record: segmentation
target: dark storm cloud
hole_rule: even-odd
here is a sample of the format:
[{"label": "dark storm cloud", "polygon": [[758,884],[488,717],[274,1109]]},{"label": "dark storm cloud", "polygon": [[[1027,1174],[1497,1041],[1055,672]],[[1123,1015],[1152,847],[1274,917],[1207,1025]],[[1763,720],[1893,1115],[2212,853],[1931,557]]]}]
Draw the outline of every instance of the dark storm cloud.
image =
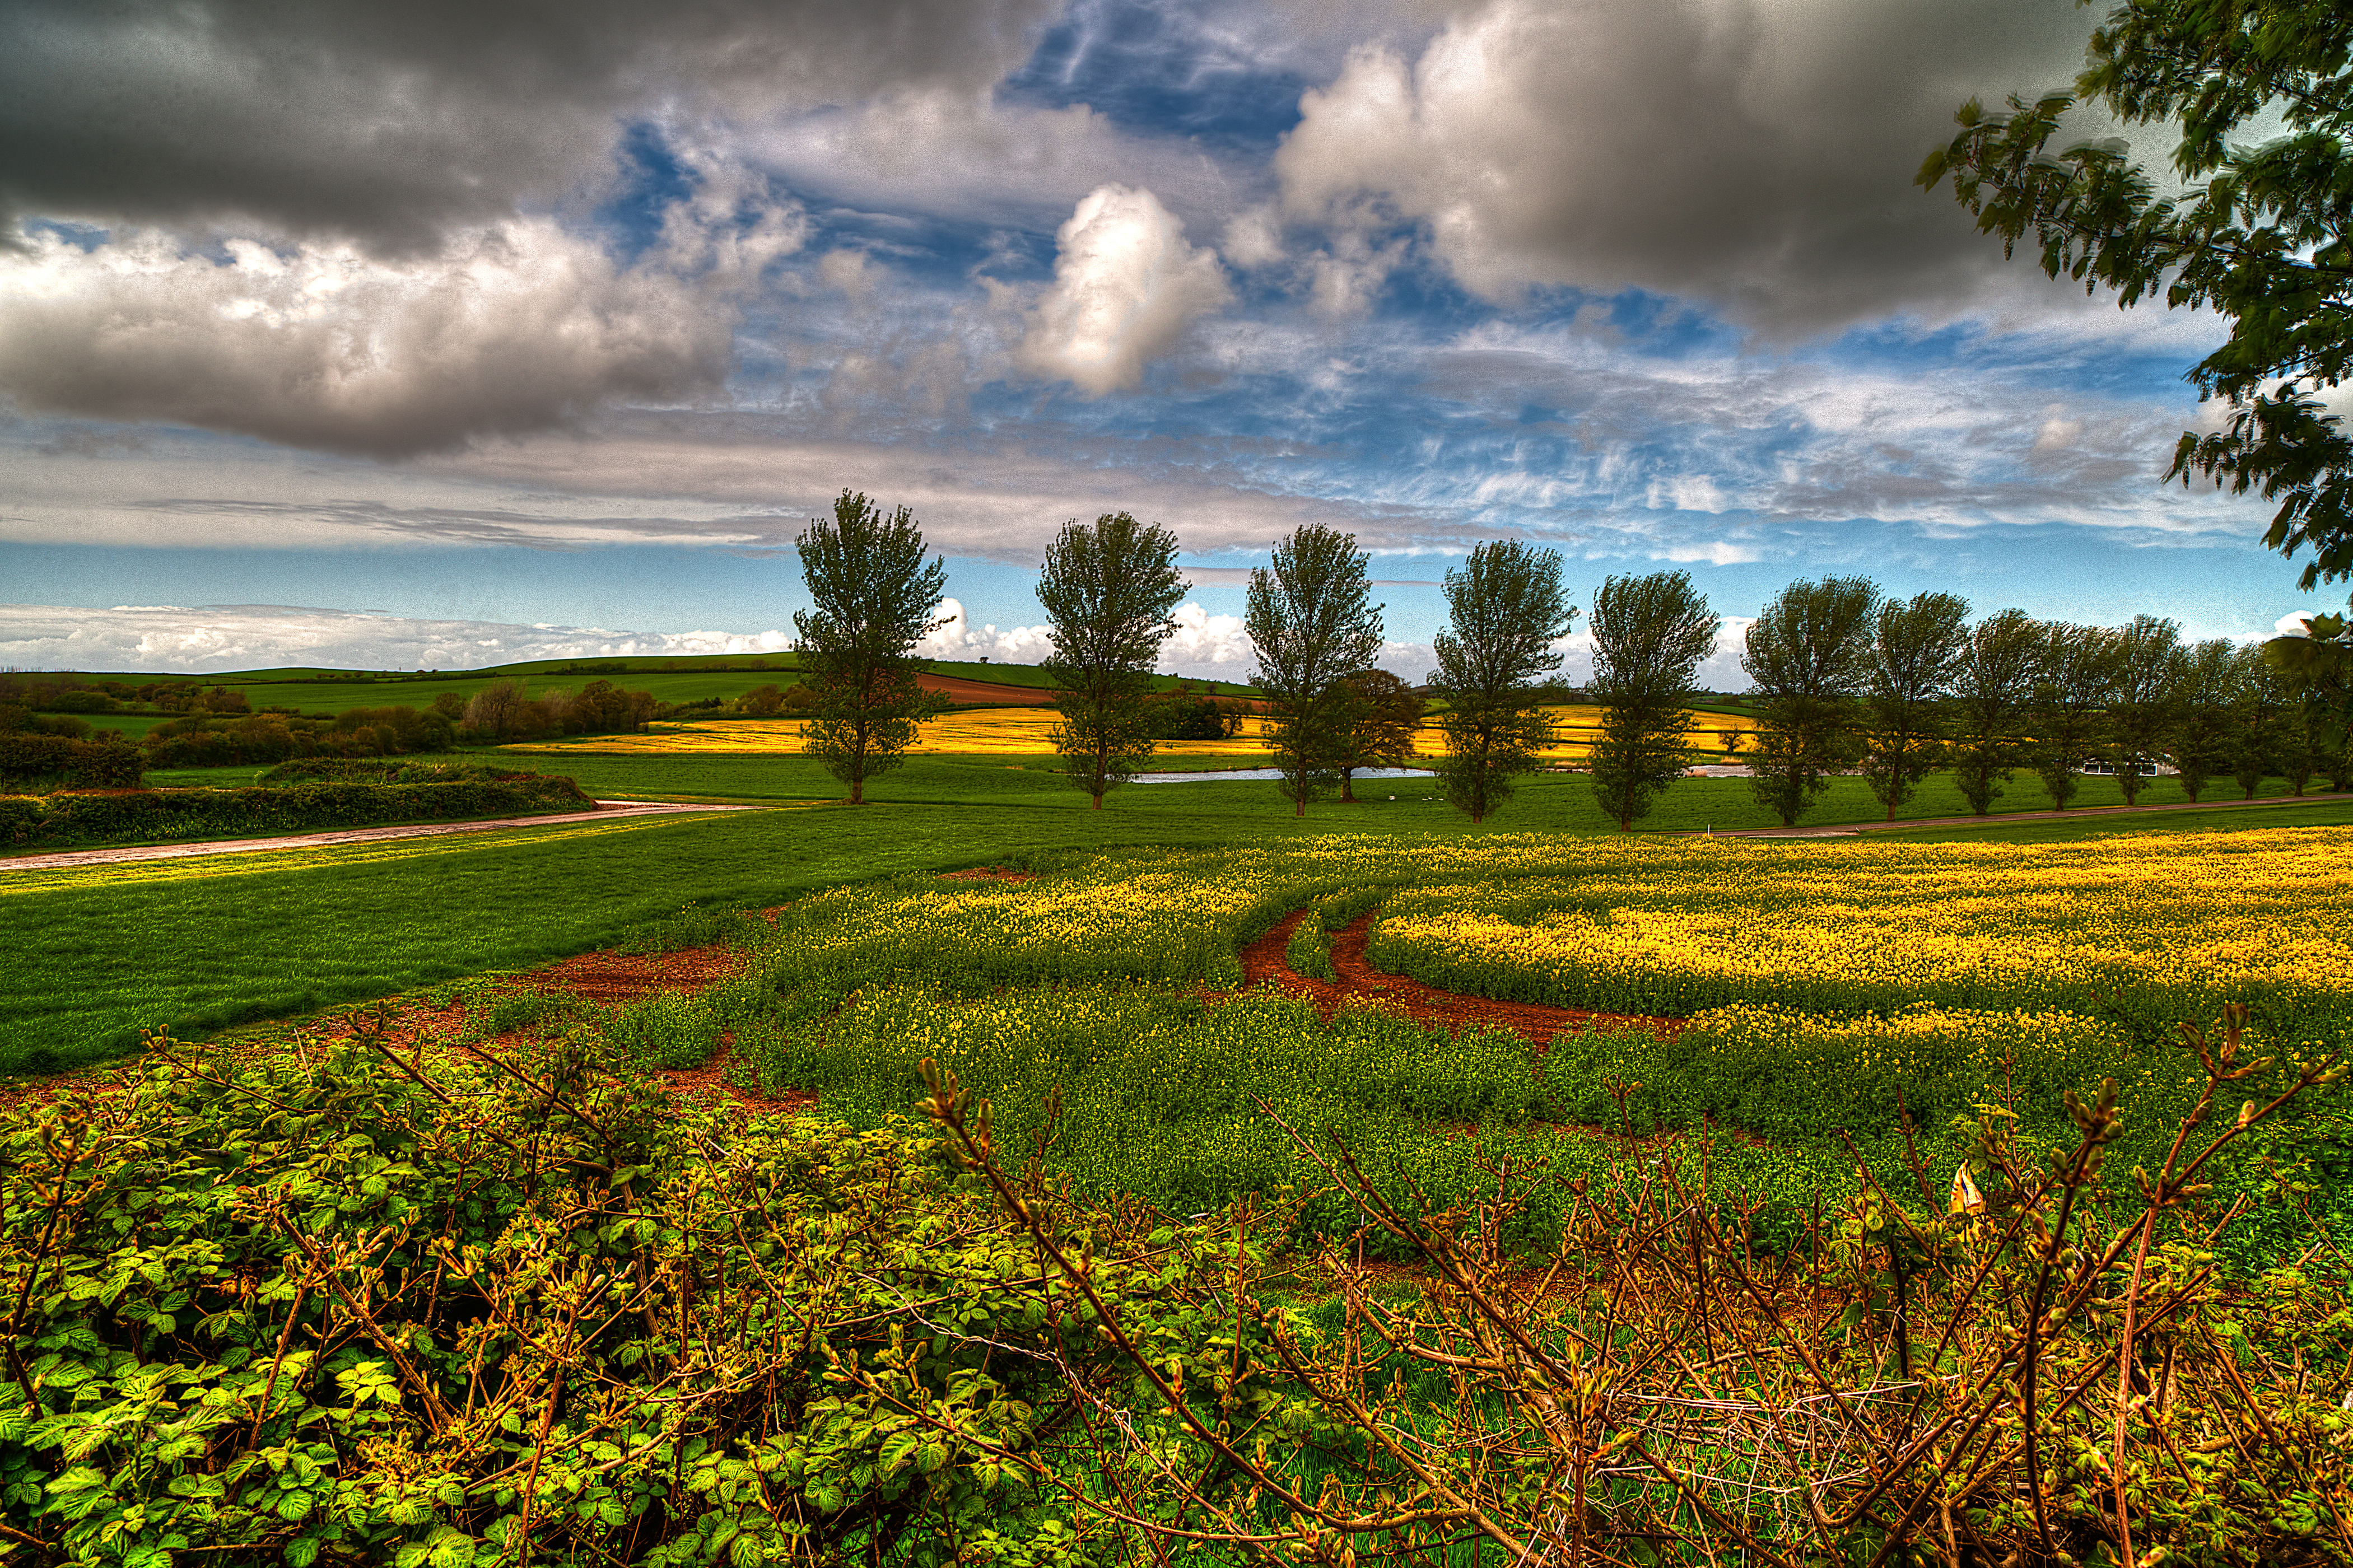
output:
[{"label": "dark storm cloud", "polygon": [[1328,88],[1305,95],[1303,119],[1275,158],[1291,216],[1365,235],[1400,221],[1418,226],[1434,256],[1474,293],[1507,300],[1530,285],[1567,285],[1603,293],[1635,288],[1708,301],[1769,334],[1799,335],[1909,308],[1937,314],[1975,305],[2002,261],[1947,193],[1923,194],[1911,182],[1925,153],[1954,133],[1950,116],[1964,99],[2065,86],[2080,68],[2092,18],[2062,0],[1495,0],[1464,14],[1419,52],[1360,48]]},{"label": "dark storm cloud", "polygon": [[729,113],[849,101],[892,87],[987,85],[1026,57],[1029,35],[1052,9],[1046,0],[671,0],[661,5],[572,0],[14,0],[0,60],[0,237],[12,233],[18,215],[198,227],[218,221],[259,223],[286,235],[348,237],[385,256],[431,249],[447,228],[493,220],[522,202],[560,197],[606,169],[622,116]]}]

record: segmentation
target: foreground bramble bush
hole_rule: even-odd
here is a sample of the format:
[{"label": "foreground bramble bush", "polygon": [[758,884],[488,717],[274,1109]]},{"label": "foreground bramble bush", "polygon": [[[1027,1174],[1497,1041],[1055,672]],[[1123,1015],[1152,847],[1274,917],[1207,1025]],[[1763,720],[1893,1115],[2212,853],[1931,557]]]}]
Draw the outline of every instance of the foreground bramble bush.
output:
[{"label": "foreground bramble bush", "polygon": [[[396,1055],[361,1040],[242,1067],[165,1044],[128,1091],[0,1112],[0,1299],[10,1310],[0,1443],[0,1538],[6,1561],[646,1564],[1455,1561],[1479,1542],[1503,1562],[1868,1562],[1894,1548],[1957,1562],[2158,1561],[2221,1564],[2336,1560],[2353,1549],[2347,1452],[2353,1311],[2333,1254],[2239,1284],[2219,1271],[2210,1242],[2231,1219],[2198,1196],[2202,1151],[2254,1118],[2209,1120],[2143,1184],[2105,1173],[2116,1106],[2077,1106],[2073,1140],[2038,1150],[1994,1116],[1978,1129],[1964,1205],[1862,1185],[1784,1255],[1758,1255],[1706,1187],[1639,1145],[1588,1176],[1535,1166],[1520,1190],[1553,1190],[1562,1223],[1539,1275],[1503,1243],[1519,1200],[1507,1194],[1420,1215],[1401,1210],[1337,1141],[1303,1139],[1299,1152],[1413,1268],[1377,1289],[1345,1237],[1303,1258],[1289,1205],[1251,1204],[1188,1222],[1082,1197],[1044,1178],[950,1072],[929,1075],[936,1122],[861,1132],[814,1120],[730,1121],[573,1053],[526,1060]],[[2242,1066],[2235,1037],[2197,1042],[2226,1087]]]},{"label": "foreground bramble bush", "polygon": [[[1134,1377],[1114,1346],[1038,1273],[1034,1246],[945,1166],[924,1134],[773,1119],[736,1124],[563,1052],[523,1069],[477,1058],[400,1060],[350,1042],[246,1067],[203,1060],[164,1042],[129,1091],[0,1111],[0,1301],[13,1306],[0,1435],[0,1561],[162,1564],[227,1551],[239,1562],[751,1563],[766,1561],[948,1561],[997,1539],[1076,1542],[1086,1521],[1051,1473],[1084,1478],[1087,1412]],[[1188,1231],[1150,1240],[1102,1214],[1094,1278],[1129,1304],[1130,1341],[1207,1389],[1231,1352],[1173,1290],[1203,1259]],[[1228,1386],[1232,1407],[1298,1431],[1284,1394],[1254,1377]]]}]

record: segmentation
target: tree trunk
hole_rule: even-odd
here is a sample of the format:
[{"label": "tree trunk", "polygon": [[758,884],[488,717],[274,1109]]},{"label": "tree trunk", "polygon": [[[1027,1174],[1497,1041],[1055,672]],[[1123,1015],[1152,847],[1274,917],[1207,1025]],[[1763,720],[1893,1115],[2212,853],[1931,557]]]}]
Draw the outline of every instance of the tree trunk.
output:
[{"label": "tree trunk", "polygon": [[1092,809],[1098,812],[1103,810],[1103,795],[1096,792],[1092,798]]},{"label": "tree trunk", "polygon": [[1345,803],[1355,803],[1353,793],[1353,770],[1342,770],[1341,775],[1343,786],[1341,800]]},{"label": "tree trunk", "polygon": [[1305,796],[1302,795],[1294,797],[1294,816],[1298,817],[1303,817],[1304,812]]}]

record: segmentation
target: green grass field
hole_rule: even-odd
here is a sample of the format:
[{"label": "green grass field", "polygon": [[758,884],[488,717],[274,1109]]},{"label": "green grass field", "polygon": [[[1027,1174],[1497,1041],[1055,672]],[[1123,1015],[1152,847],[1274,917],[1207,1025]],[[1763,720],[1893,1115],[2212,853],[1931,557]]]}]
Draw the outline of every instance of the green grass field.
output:
[{"label": "green grass field", "polygon": [[[900,871],[954,868],[1051,850],[1122,845],[1243,846],[1335,831],[1449,838],[1477,833],[1614,834],[1581,774],[1538,774],[1481,829],[1443,804],[1428,779],[1369,781],[1357,804],[1318,803],[1301,819],[1264,781],[1127,786],[1098,814],[1040,758],[1015,764],[991,759],[919,758],[876,781],[865,810],[830,805],[750,816],[504,831],[306,855],[299,865],[271,853],[48,873],[0,873],[0,949],[18,957],[0,973],[0,1074],[81,1063],[127,1049],[143,1026],[195,1030],[392,993],[453,976],[533,964],[607,942],[689,902],[772,904],[819,887]],[[597,797],[690,797],[773,804],[839,801],[840,789],[811,759],[788,755],[580,756],[566,756],[561,769]],[[2349,822],[2353,801],[2284,807],[1928,831],[1918,837],[2058,841],[2088,834]],[[1672,833],[1773,826],[1741,779],[1691,779],[1669,791],[1644,830]],[[1859,780],[1838,779],[1807,822],[1870,821],[1881,814]],[[1962,806],[1947,778],[1932,778],[1910,805],[1915,815],[1957,813]],[[158,773],[162,784],[248,784],[259,768]],[[2015,811],[2042,808],[2042,792],[2025,780],[2000,804]],[[2086,779],[2083,805],[2115,804],[2113,781]],[[2179,798],[2178,784],[2161,779],[2144,794],[2152,804]]]}]

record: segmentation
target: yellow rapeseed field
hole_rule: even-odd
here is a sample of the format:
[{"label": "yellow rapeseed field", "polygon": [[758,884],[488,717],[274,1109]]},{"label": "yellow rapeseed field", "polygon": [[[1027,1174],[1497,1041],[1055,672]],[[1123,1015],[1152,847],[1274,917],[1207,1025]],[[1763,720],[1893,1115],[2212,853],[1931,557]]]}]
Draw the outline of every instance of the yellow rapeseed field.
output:
[{"label": "yellow rapeseed field", "polygon": [[1375,960],[1432,983],[1492,994],[1630,1012],[1686,1016],[1708,1007],[1754,1001],[1846,1015],[1926,1003],[1947,1007],[2059,1009],[2088,1015],[2116,1005],[2183,1019],[2210,1018],[2223,1002],[2248,1001],[2296,1030],[2353,1018],[2353,830],[2295,828],[2202,835],[2157,835],[2057,845],[1729,844],[1693,840],[1597,862],[1570,877],[1508,878],[1508,860],[1477,880],[1417,888],[1394,898],[1376,940]]},{"label": "yellow rapeseed field", "polygon": [[[765,753],[797,752],[802,746],[799,720],[779,719],[654,724],[642,733],[586,737],[512,746],[509,751],[550,753],[578,752],[634,754],[707,752]],[[1053,752],[1050,731],[1057,719],[1050,708],[1023,707],[961,710],[925,724],[910,754],[1039,756]],[[1582,762],[1598,736],[1601,710],[1589,706],[1558,706],[1546,709],[1559,729],[1563,742],[1542,753],[1549,762]],[[1225,740],[1166,742],[1160,749],[1173,755],[1261,760],[1265,756],[1265,720],[1248,715],[1236,737]],[[1694,749],[1708,754],[1723,753],[1729,734],[1754,728],[1748,720],[1714,713],[1695,714]],[[1416,750],[1423,757],[1441,756],[1446,745],[1435,724],[1425,724],[1419,732]]]}]

